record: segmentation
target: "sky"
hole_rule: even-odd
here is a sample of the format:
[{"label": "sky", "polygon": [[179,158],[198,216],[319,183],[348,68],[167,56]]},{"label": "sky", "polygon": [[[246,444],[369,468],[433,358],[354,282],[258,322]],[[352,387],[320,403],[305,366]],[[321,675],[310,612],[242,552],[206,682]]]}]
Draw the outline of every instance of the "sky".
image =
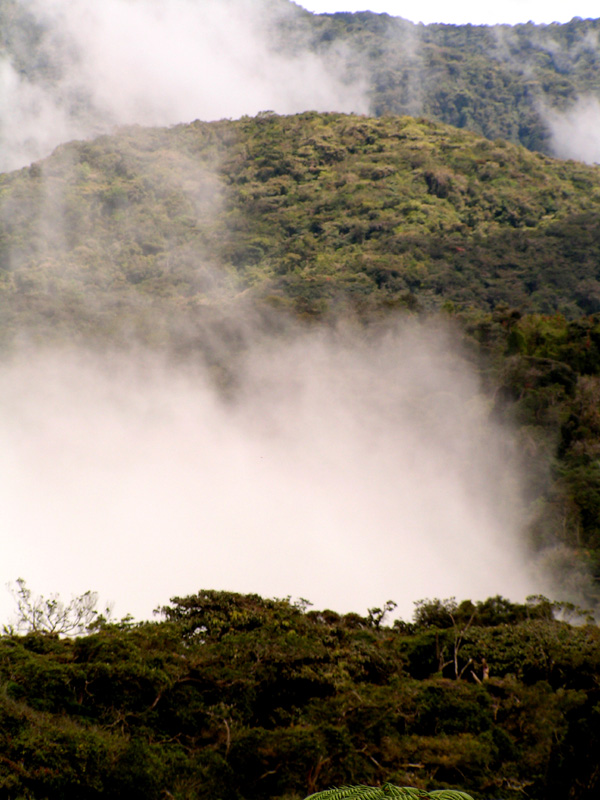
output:
[{"label": "sky", "polygon": [[453,24],[517,24],[532,21],[540,24],[555,22],[568,22],[575,16],[586,18],[600,18],[600,7],[597,0],[578,0],[568,3],[563,0],[506,0],[502,3],[483,3],[478,0],[422,0],[418,3],[407,0],[304,0],[298,3],[308,10],[317,13],[333,13],[343,11],[353,12],[367,10],[379,13],[384,13],[427,24],[438,22]]}]

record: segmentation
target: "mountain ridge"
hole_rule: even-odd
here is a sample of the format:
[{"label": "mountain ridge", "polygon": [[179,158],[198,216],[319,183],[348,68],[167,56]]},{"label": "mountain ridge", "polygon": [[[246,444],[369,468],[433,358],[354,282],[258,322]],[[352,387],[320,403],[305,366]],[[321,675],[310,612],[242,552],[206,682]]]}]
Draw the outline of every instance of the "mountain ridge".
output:
[{"label": "mountain ridge", "polygon": [[[260,74],[260,95],[267,105],[258,106],[251,90],[244,111],[253,115],[262,107],[286,113],[308,109],[366,111],[375,116],[387,114],[421,116],[474,131],[492,140],[501,138],[547,153],[575,155],[578,147],[575,119],[594,129],[600,101],[600,20],[575,18],[566,24],[501,26],[417,25],[399,17],[368,12],[315,15],[288,1],[259,3],[251,14],[241,0],[227,0],[231,14],[239,12],[240,26],[225,23],[215,3],[189,6],[188,26],[201,24],[224,40],[214,80],[222,84],[217,103],[211,77],[203,61],[196,62],[184,22],[168,15],[166,30],[181,40],[184,62],[163,87],[163,71],[152,72],[152,64],[120,43],[114,53],[128,79],[119,81],[99,55],[104,49],[103,34],[112,26],[131,28],[132,20],[118,4],[108,13],[76,20],[72,25],[59,4],[52,10],[16,0],[1,0],[0,5],[0,55],[4,59],[7,87],[13,111],[2,119],[5,142],[24,157],[29,148],[23,137],[44,143],[46,134],[36,122],[41,117],[46,128],[63,130],[62,139],[97,133],[112,125],[132,122],[174,124],[199,116],[206,119],[241,115],[236,86],[238,73],[230,69],[241,41],[250,42],[251,72]],[[142,2],[136,5],[132,32],[148,29],[160,64],[164,45],[151,10]],[[181,86],[188,87],[190,69],[199,76],[194,112],[181,95]],[[131,76],[146,70],[163,89],[155,93]],[[293,109],[275,89],[278,72],[285,74]],[[586,160],[600,160],[594,149],[579,141],[579,149]],[[311,91],[300,91],[294,76],[300,70]],[[237,99],[227,114],[220,98],[228,94]],[[165,92],[178,98],[171,108],[160,100]],[[38,105],[38,118],[30,111]],[[107,92],[106,81],[116,89]]]},{"label": "mountain ridge", "polygon": [[288,117],[265,113],[256,118],[175,126],[170,129],[124,128],[115,136],[60,146],[49,159],[0,178],[0,256],[3,303],[27,309],[28,298],[60,308],[60,291],[86,292],[86,303],[117,290],[124,297],[149,297],[195,305],[235,296],[245,291],[310,314],[322,314],[337,300],[418,306],[431,311],[450,301],[463,310],[471,306],[487,311],[504,302],[524,312],[563,313],[572,318],[600,309],[600,286],[596,266],[600,257],[600,170],[574,162],[564,162],[422,119],[306,113]]}]

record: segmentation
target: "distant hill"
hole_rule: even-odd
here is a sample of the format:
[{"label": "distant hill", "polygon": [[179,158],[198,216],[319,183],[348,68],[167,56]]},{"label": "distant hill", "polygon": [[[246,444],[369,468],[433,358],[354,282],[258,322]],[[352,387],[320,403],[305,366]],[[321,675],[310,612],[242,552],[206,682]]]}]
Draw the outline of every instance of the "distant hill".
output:
[{"label": "distant hill", "polygon": [[[348,98],[339,96],[345,85],[354,89],[356,101],[352,108],[379,116],[387,114],[421,116],[470,130],[493,140],[500,138],[549,154],[563,151],[561,142],[553,140],[553,115],[578,111],[578,102],[600,102],[600,20],[573,19],[568,24],[497,26],[416,25],[399,17],[368,12],[313,15],[288,0],[262,0],[253,5],[252,15],[243,3],[235,14],[237,0],[227,0],[233,17],[240,18],[241,29],[223,27],[221,17],[215,17],[215,3],[192,7],[195,21],[203,19],[223,37],[224,61],[234,63],[240,42],[257,41],[257,51],[263,53],[263,62],[246,52],[246,81],[252,86],[251,72],[262,72],[266,83],[282,80],[277,71],[287,62],[297,70],[316,65],[321,73],[335,75],[339,92],[319,97],[318,79],[308,95],[299,97],[292,110],[350,110]],[[75,10],[59,3],[49,8],[17,0],[0,0],[0,56],[5,60],[7,88],[19,81],[26,100],[17,114],[29,123],[28,136],[38,136],[32,108],[41,107],[41,123],[75,132],[104,132],[110,124],[135,121],[148,124],[148,116],[136,117],[130,106],[152,104],[154,96],[124,82],[113,86],[115,76],[101,71],[111,59],[88,60],[89,48],[104,52],[104,39],[97,39],[84,18],[72,18]],[[195,67],[200,83],[218,82],[222,94],[237,94],[236,84],[244,78],[234,70],[212,75],[201,60]],[[147,43],[161,64],[172,38],[185,34],[185,24],[170,19],[164,40],[154,33]],[[102,18],[102,25],[114,25],[116,32],[128,19],[124,2]],[[135,41],[131,41],[131,61],[119,50],[123,70],[145,70]],[[189,77],[183,68],[155,88],[157,93],[177,90]],[[154,18],[150,4],[136,3],[141,37]],[[195,116],[214,119],[213,104],[198,102]],[[173,114],[162,122],[174,124],[191,119],[187,111],[173,109]],[[114,92],[123,93],[127,115],[106,100]],[[226,116],[240,114],[237,104]],[[245,108],[246,113],[255,113],[259,108]],[[293,71],[284,78],[291,82]],[[589,118],[585,124],[597,127]]]},{"label": "distant hill", "polygon": [[525,146],[530,149],[551,152],[552,146],[548,114],[549,109],[566,110],[581,96],[600,98],[600,20],[575,18],[567,24],[535,25],[531,23],[516,26],[416,25],[398,17],[364,12],[303,17],[303,22],[311,34],[311,46],[315,48],[331,47],[333,42],[343,44],[351,64],[357,69],[360,64],[366,74],[372,114],[381,115],[386,113],[420,115],[479,133],[491,139],[502,138]]}]

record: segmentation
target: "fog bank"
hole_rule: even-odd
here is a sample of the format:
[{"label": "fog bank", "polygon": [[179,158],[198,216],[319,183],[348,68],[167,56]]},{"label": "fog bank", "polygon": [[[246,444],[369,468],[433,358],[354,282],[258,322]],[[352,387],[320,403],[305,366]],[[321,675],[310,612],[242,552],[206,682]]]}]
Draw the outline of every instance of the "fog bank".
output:
[{"label": "fog bank", "polygon": [[[204,367],[173,366],[149,357],[97,357],[82,352],[24,353],[0,369],[0,434],[3,440],[1,503],[6,546],[0,570],[3,585],[22,575],[36,593],[60,592],[65,597],[91,589],[115,606],[115,614],[146,618],[170,597],[208,588],[307,598],[320,608],[360,612],[393,598],[402,617],[411,618],[413,601],[426,597],[484,598],[498,593],[516,600],[548,588],[540,576],[534,576],[521,530],[522,510],[511,435],[492,424],[473,373],[441,332],[421,327],[405,327],[364,342],[351,335],[315,333],[250,348],[226,396],[216,390]],[[0,620],[11,614],[10,595],[1,597]]]},{"label": "fog bank", "polygon": [[566,112],[559,112],[555,110],[548,110],[545,116],[551,132],[551,141],[554,154],[561,158],[578,160],[591,164],[600,163],[600,101],[594,96],[580,97]]},{"label": "fog bank", "polygon": [[254,114],[266,109],[285,114],[308,110],[365,113],[368,106],[362,83],[347,74],[345,59],[334,47],[318,56],[298,45],[286,55],[275,47],[281,44],[281,33],[274,34],[275,27],[290,21],[300,10],[289,4],[265,0],[102,0],[18,0],[14,16],[4,24],[11,24],[10,47],[0,61],[0,172],[15,169],[48,154],[59,143],[108,131],[119,124],[166,125],[199,119],[208,120]]}]

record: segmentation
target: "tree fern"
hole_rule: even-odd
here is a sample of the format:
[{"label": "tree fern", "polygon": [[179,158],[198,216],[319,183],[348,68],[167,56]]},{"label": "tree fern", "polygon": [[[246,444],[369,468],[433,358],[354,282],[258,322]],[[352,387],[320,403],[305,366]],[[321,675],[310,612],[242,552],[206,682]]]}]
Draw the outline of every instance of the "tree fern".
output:
[{"label": "tree fern", "polygon": [[391,800],[395,798],[409,800],[428,800],[432,797],[436,800],[474,800],[471,796],[463,792],[452,790],[436,790],[430,793],[423,790],[411,787],[400,787],[386,782],[382,787],[372,787],[361,785],[328,789],[309,796],[306,800]]}]

